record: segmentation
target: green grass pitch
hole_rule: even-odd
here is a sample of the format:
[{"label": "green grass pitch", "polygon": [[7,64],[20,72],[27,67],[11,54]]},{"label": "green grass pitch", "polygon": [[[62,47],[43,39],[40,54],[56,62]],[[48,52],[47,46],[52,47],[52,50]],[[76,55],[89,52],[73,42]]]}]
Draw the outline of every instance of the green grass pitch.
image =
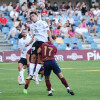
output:
[{"label": "green grass pitch", "polygon": [[[62,72],[64,76],[67,80],[71,89],[75,92],[75,96],[72,96],[68,94],[66,88],[62,85],[60,81],[57,77],[57,76],[52,73],[51,78],[52,88],[56,89],[55,90],[54,94],[53,92],[53,97],[48,97],[48,91],[46,91],[46,88],[44,80],[38,85],[36,85],[34,81],[31,81],[31,83],[28,89],[28,94],[23,94],[24,85],[19,86],[17,80],[18,75],[19,75],[17,67],[17,63],[0,63],[0,100],[100,100],[100,61],[65,61],[63,62],[58,62],[59,65],[62,70]],[[27,70],[25,73],[25,78],[27,75]]]}]

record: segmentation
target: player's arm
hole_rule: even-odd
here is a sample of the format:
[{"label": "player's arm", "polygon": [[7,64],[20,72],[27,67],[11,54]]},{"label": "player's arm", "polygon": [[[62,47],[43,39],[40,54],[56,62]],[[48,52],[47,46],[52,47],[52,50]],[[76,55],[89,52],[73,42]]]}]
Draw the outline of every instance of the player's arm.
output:
[{"label": "player's arm", "polygon": [[19,39],[18,45],[18,49],[20,53],[22,52],[21,43]]},{"label": "player's arm", "polygon": [[25,47],[29,46],[33,41],[34,40],[33,31],[30,25],[30,33],[32,34],[32,38],[29,43],[25,45]]},{"label": "player's arm", "polygon": [[48,35],[49,39],[49,41],[53,44],[54,44],[54,40],[52,38],[51,31],[49,30],[47,30]]},{"label": "player's arm", "polygon": [[34,37],[32,35],[32,38],[29,43],[25,45],[25,47],[29,46],[33,41]]}]

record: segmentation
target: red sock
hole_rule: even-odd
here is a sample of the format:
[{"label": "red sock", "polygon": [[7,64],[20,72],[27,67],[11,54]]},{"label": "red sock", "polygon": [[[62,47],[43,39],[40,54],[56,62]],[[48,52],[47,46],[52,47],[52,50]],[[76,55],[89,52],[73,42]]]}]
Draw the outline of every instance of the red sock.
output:
[{"label": "red sock", "polygon": [[29,88],[28,87],[27,83],[26,85],[25,83],[25,89]]},{"label": "red sock", "polygon": [[43,77],[43,74],[41,74],[41,77]]},{"label": "red sock", "polygon": [[66,88],[69,87],[69,86],[65,78],[63,78],[65,77],[61,78],[61,81],[62,83]]},{"label": "red sock", "polygon": [[48,89],[49,92],[51,89],[51,85],[50,80],[46,80],[45,83],[46,81],[46,85]]}]

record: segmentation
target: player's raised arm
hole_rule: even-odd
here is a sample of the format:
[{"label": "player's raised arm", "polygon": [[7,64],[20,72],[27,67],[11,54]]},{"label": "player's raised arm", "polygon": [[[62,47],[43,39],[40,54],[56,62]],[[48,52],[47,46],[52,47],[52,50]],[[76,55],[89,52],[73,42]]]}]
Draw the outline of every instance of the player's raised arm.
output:
[{"label": "player's raised arm", "polygon": [[25,47],[29,46],[33,41],[34,39],[33,35],[31,40],[27,45],[26,43]]}]

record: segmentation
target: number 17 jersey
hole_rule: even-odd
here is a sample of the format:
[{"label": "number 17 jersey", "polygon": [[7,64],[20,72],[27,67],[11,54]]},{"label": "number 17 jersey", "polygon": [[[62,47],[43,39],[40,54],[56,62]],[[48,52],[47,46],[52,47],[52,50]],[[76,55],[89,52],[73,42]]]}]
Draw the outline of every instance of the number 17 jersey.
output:
[{"label": "number 17 jersey", "polygon": [[44,61],[55,60],[55,55],[57,51],[57,50],[56,46],[55,46],[49,42],[46,42],[42,44],[40,48],[42,49],[42,61]]}]

